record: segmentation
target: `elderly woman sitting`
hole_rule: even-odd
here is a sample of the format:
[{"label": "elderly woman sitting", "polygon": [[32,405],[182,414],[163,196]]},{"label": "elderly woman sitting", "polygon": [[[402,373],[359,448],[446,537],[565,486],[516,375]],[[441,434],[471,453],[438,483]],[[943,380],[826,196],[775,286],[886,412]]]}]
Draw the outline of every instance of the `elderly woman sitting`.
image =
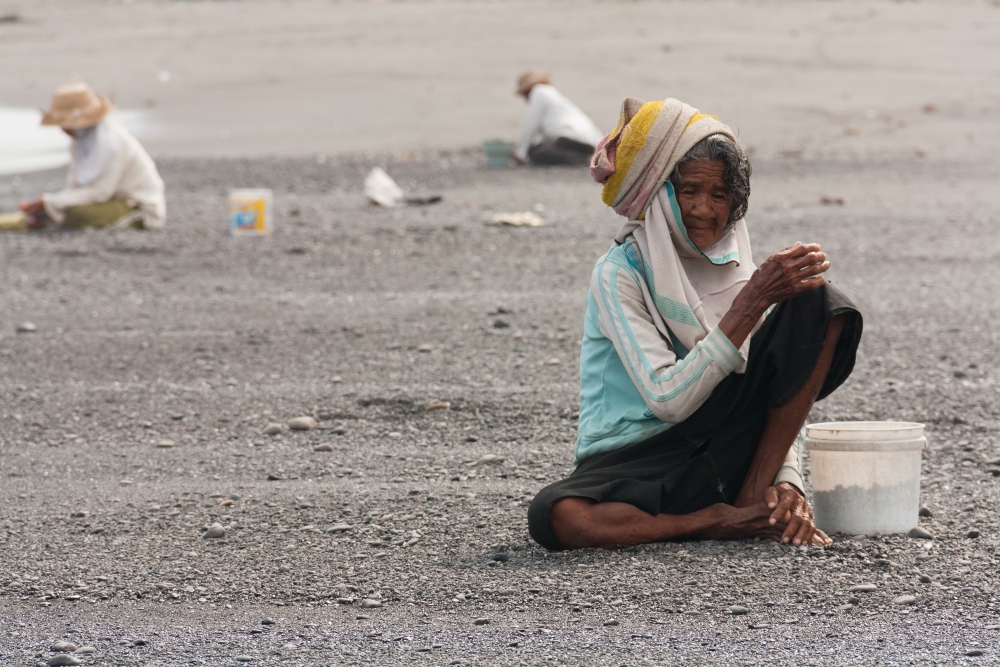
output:
[{"label": "elderly woman sitting", "polygon": [[598,260],[592,275],[581,354],[581,402],[575,472],[539,492],[529,510],[529,529],[536,542],[550,549],[628,545],[679,538],[733,539],[758,536],[798,544],[829,544],[829,538],[814,526],[799,468],[800,431],[813,404],[836,389],[852,371],[862,329],[861,315],[846,297],[823,280],[830,263],[818,245],[797,243],[754,267],[744,215],[748,207],[750,163],[729,127],[677,100],[646,103],[628,99],[617,128],[601,142],[590,166],[594,178],[604,184],[603,200],[628,219],[610,250]]},{"label": "elderly woman sitting", "polygon": [[71,163],[65,188],[20,205],[26,216],[25,224],[28,229],[41,229],[51,222],[66,228],[98,227],[123,227],[160,228],[164,225],[166,211],[163,182],[150,156],[130,133],[107,115],[113,109],[110,100],[97,95],[84,83],[75,83],[60,87],[54,94],[52,109],[43,113],[42,124],[59,126],[71,139]]}]

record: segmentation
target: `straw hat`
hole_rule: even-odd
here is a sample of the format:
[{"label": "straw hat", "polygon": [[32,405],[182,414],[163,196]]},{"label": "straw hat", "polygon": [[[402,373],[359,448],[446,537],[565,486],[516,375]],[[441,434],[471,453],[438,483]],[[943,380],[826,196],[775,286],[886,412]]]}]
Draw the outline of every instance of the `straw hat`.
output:
[{"label": "straw hat", "polygon": [[57,126],[70,130],[81,129],[96,125],[101,119],[109,113],[113,106],[110,100],[99,96],[85,83],[74,83],[60,86],[54,94],[50,111],[43,111],[41,125]]},{"label": "straw hat", "polygon": [[541,84],[550,84],[549,76],[544,72],[537,70],[528,70],[521,75],[518,79],[516,93],[519,95],[526,95],[534,85]]}]

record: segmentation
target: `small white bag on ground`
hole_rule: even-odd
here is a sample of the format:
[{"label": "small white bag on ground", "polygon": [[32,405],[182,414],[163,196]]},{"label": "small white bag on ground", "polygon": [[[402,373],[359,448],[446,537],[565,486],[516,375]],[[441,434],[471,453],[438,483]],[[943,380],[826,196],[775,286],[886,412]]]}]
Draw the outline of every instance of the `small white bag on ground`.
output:
[{"label": "small white bag on ground", "polygon": [[382,168],[374,167],[364,181],[364,192],[367,198],[379,205],[387,207],[394,207],[404,199],[404,192]]}]

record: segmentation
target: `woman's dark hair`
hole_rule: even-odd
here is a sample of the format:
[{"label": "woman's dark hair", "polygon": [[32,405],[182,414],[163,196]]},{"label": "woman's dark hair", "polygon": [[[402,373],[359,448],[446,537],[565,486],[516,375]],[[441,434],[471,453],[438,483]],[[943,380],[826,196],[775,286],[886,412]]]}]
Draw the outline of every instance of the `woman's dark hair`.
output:
[{"label": "woman's dark hair", "polygon": [[731,191],[729,225],[733,224],[745,216],[747,211],[750,193],[750,178],[752,170],[748,157],[736,141],[723,134],[715,134],[704,138],[694,145],[675,166],[669,178],[675,190],[679,189],[683,180],[683,172],[686,165],[693,160],[705,159],[722,161],[725,166],[724,177]]}]

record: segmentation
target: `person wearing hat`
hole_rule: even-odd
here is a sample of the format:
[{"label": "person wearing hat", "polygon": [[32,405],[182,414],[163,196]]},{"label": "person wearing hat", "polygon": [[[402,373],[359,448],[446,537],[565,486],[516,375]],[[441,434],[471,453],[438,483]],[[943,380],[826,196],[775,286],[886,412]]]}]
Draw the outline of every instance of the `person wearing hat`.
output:
[{"label": "person wearing hat", "polygon": [[541,165],[587,165],[596,147],[604,135],[587,115],[551,85],[548,75],[536,70],[530,70],[519,76],[516,93],[524,98],[528,105],[520,136],[513,154],[513,160],[522,164],[529,162]]},{"label": "person wearing hat", "polygon": [[43,112],[41,125],[58,126],[72,138],[70,167],[65,188],[57,192],[44,194],[38,200],[21,203],[27,229],[41,229],[51,222],[65,228],[138,227],[148,229],[163,228],[166,211],[163,182],[152,159],[139,143],[124,127],[108,116],[113,107],[109,99],[99,96],[84,83],[73,83],[58,88],[54,95],[51,109]]}]

